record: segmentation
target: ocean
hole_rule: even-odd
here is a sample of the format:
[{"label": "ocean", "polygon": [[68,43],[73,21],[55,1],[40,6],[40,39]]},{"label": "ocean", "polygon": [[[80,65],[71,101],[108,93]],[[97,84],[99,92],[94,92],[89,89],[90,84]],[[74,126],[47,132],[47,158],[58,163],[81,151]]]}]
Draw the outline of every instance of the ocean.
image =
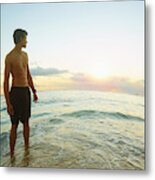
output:
[{"label": "ocean", "polygon": [[73,91],[67,90],[56,90],[54,91],[46,91],[38,92],[39,101],[36,103],[32,102],[31,117],[29,121],[30,123],[30,147],[28,151],[24,150],[23,130],[22,123],[19,124],[16,144],[15,149],[15,156],[14,160],[10,160],[9,149],[9,136],[11,124],[6,110],[6,106],[4,96],[1,96],[1,133],[0,137],[1,147],[1,166],[10,167],[26,167],[59,168],[97,169],[142,170],[145,168],[145,146],[144,141],[145,133],[144,104],[144,96],[96,91],[89,91],[77,90]]}]

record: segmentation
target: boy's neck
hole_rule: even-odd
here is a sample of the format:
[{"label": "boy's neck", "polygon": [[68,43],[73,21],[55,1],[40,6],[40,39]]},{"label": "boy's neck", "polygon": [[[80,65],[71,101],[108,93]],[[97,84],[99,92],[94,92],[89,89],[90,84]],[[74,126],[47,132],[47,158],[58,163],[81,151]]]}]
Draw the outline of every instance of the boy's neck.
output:
[{"label": "boy's neck", "polygon": [[14,49],[16,52],[21,53],[22,51],[22,47],[17,45],[16,45]]}]

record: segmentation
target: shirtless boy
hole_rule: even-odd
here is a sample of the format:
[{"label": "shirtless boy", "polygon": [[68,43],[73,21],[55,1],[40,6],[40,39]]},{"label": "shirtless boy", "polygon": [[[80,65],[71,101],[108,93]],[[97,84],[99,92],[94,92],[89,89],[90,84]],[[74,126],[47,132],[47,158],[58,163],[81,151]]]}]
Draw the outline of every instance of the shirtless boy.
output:
[{"label": "shirtless boy", "polygon": [[[28,56],[26,52],[22,51],[22,48],[26,48],[27,40],[27,34],[26,30],[18,29],[14,31],[13,37],[15,45],[15,46],[6,56],[5,60],[4,81],[4,93],[6,101],[7,109],[8,114],[9,114],[12,126],[11,125],[10,136],[10,154],[12,158],[14,154],[14,149],[16,141],[17,133],[17,128],[20,120],[22,122],[23,126],[23,133],[25,145],[25,149],[28,149],[29,143],[29,130],[30,132],[29,123],[29,119],[31,115],[31,96],[29,87],[30,87],[33,93],[33,99],[35,103],[38,99],[34,86],[31,74],[30,73],[28,63]],[[11,89],[9,89],[9,83],[10,73],[12,76],[12,82]]]}]

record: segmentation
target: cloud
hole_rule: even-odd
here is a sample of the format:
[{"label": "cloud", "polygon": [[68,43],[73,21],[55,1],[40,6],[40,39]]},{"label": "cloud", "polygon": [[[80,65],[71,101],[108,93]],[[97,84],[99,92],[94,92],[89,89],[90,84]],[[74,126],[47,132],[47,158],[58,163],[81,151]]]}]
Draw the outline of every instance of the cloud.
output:
[{"label": "cloud", "polygon": [[113,89],[118,92],[122,92],[132,94],[140,95],[144,95],[144,81],[142,80],[133,80],[128,78],[120,77],[116,77],[118,78],[112,77],[114,78],[111,78],[107,80],[107,84],[110,84]]},{"label": "cloud", "polygon": [[[129,78],[121,77],[111,77],[107,78],[97,79],[92,76],[82,73],[74,73],[70,72],[67,70],[60,70],[52,68],[42,68],[39,67],[31,69],[31,74],[32,72],[35,78],[33,80],[35,85],[38,90],[64,90],[62,89],[68,90],[72,89],[73,90],[91,90],[115,92],[125,93],[139,95],[144,95],[144,80],[134,80]],[[0,94],[3,94],[3,80],[1,83],[1,88],[0,86],[1,91]],[[63,75],[61,76],[57,76],[58,74]],[[52,76],[47,76],[49,75],[54,75]],[[2,75],[2,79],[4,78]]]},{"label": "cloud", "polygon": [[[100,79],[98,79],[94,77],[84,73],[73,73],[67,70],[61,70],[54,68],[42,68],[38,66],[38,67],[30,69],[31,73],[35,78],[33,79],[35,84],[39,91],[40,90],[60,90],[64,89],[81,90],[92,90],[103,91],[116,92],[132,94],[139,95],[144,95],[144,80],[134,80],[129,78],[123,77],[108,77]],[[0,94],[3,93],[3,84],[2,82],[0,87],[1,91]],[[58,76],[58,75],[62,75],[63,76]],[[52,75],[54,76],[49,76]]]},{"label": "cloud", "polygon": [[84,90],[92,90],[107,91],[124,93],[140,95],[144,95],[144,81],[142,80],[132,80],[128,78],[122,77],[114,77],[104,78],[99,80],[85,74],[79,73],[75,74],[73,74],[73,76],[71,78],[74,88]]},{"label": "cloud", "polygon": [[34,68],[31,68],[30,71],[32,75],[37,76],[42,76],[55,75],[67,73],[69,72],[66,70],[61,70],[54,68],[42,68],[38,66],[39,67]]}]

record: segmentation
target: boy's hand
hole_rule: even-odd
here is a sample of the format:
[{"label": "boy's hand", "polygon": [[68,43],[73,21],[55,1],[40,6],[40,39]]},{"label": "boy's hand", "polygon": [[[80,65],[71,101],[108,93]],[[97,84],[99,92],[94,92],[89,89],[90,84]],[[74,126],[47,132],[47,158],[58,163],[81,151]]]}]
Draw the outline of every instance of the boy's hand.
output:
[{"label": "boy's hand", "polygon": [[36,93],[34,93],[33,96],[33,101],[36,102],[38,101],[38,97]]},{"label": "boy's hand", "polygon": [[12,104],[9,104],[7,107],[7,111],[9,115],[14,115],[14,110]]}]

